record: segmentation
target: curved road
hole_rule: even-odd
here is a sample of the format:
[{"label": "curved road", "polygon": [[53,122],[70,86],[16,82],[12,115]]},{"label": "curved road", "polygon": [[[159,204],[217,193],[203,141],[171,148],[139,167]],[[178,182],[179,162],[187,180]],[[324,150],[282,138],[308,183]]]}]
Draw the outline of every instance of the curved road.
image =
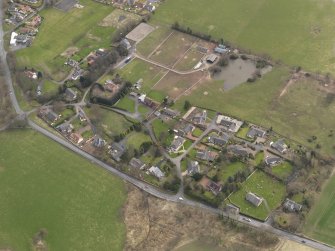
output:
[{"label": "curved road", "polygon": [[[222,210],[210,207],[198,202],[193,201],[183,197],[179,197],[179,195],[174,195],[163,192],[154,187],[132,177],[112,167],[83,151],[69,142],[40,127],[28,119],[28,122],[31,128],[39,132],[67,148],[96,164],[108,171],[152,195],[161,199],[169,201],[176,202],[191,206],[200,208],[215,214],[220,214],[228,217],[228,215],[222,212]],[[239,216],[236,220],[247,225],[276,234],[277,235],[284,238],[301,243],[308,246],[321,250],[328,251],[334,251],[335,249],[325,244],[300,236],[277,229],[266,223],[254,220],[246,221],[243,216]],[[5,81],[9,88],[11,101],[15,110],[18,115],[26,115],[25,111],[22,111],[18,103],[15,95],[10,72],[6,59],[6,52],[4,48],[2,20],[3,20],[2,11],[2,1],[0,1],[0,21],[1,19],[0,28],[0,60],[4,63]]]}]

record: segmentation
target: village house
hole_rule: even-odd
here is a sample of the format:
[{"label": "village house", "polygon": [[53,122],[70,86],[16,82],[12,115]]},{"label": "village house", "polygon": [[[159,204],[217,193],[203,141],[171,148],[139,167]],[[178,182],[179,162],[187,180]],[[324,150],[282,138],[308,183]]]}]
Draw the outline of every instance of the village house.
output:
[{"label": "village house", "polygon": [[38,77],[38,76],[37,72],[29,70],[27,70],[24,72],[27,77],[31,79],[35,79],[35,81]]},{"label": "village house", "polygon": [[65,65],[69,65],[71,67],[76,67],[79,63],[75,60],[68,58],[66,62],[65,61]]},{"label": "village house", "polygon": [[248,132],[246,136],[249,138],[253,138],[252,139],[259,137],[264,138],[266,134],[266,131],[260,129],[255,127],[252,127]]},{"label": "village house", "polygon": [[109,153],[115,161],[119,162],[120,160],[121,162],[121,158],[123,154],[124,154],[126,150],[125,146],[121,145],[123,144],[118,143],[114,142],[116,143],[113,143],[110,147]]},{"label": "village house", "polygon": [[198,161],[188,161],[187,166],[187,175],[192,176],[197,173],[200,173],[200,166]]},{"label": "village house", "polygon": [[246,149],[239,145],[232,145],[228,147],[228,151],[229,151],[236,156],[240,157],[245,158],[249,156],[249,152]]},{"label": "village house", "polygon": [[39,113],[39,116],[43,118],[49,123],[52,125],[60,118],[60,115],[56,114],[55,112],[48,108],[43,108],[45,109],[41,109]]},{"label": "village house", "polygon": [[225,130],[230,131],[236,133],[240,128],[243,124],[243,122],[229,117],[228,116],[218,115],[217,117],[216,124],[223,126]]},{"label": "village house", "polygon": [[192,121],[194,124],[201,125],[205,124],[207,119],[207,112],[208,111],[204,110],[202,112],[195,115],[192,119]]},{"label": "village house", "polygon": [[74,128],[72,124],[65,122],[67,123],[64,123],[56,127],[57,130],[61,133],[65,135],[67,135],[71,133],[72,133],[72,132]]},{"label": "village house", "polygon": [[134,158],[131,159],[129,163],[130,166],[136,169],[143,170],[145,168],[146,164],[139,159],[138,159],[134,157]]},{"label": "village house", "polygon": [[259,207],[263,201],[263,198],[262,198],[251,192],[248,192],[246,195],[246,200],[252,204],[257,207]]},{"label": "village house", "polygon": [[39,27],[42,21],[42,17],[38,15],[34,16],[30,21],[26,22],[26,25],[29,26],[36,28]]},{"label": "village house", "polygon": [[294,201],[287,198],[286,197],[285,203],[284,201],[283,207],[287,210],[291,212],[298,212],[302,209],[302,205],[299,204]]},{"label": "village house", "polygon": [[218,184],[211,180],[210,180],[208,184],[207,183],[207,188],[216,196],[221,192],[222,188],[222,186]]},{"label": "village house", "polygon": [[228,135],[223,133],[221,136],[209,136],[208,138],[208,142],[211,144],[222,147],[222,146],[226,145],[229,141],[229,137]]},{"label": "village house", "polygon": [[74,90],[70,88],[66,88],[65,92],[66,98],[66,99],[70,101],[75,101],[73,100],[77,99],[77,91],[74,91]]},{"label": "village house", "polygon": [[106,145],[106,141],[104,139],[97,135],[96,134],[93,138],[92,145],[97,148],[102,148]]},{"label": "village house", "polygon": [[151,166],[153,167],[149,168],[148,172],[149,170],[149,174],[150,173],[154,176],[159,179],[161,179],[166,176],[165,175],[158,167],[155,166]]},{"label": "village house", "polygon": [[131,48],[131,45],[128,39],[125,38],[120,42],[121,46],[122,46],[128,50],[128,52]]},{"label": "village house", "polygon": [[83,138],[79,133],[71,133],[69,139],[70,137],[70,139],[73,143],[78,144],[82,143],[84,139]]},{"label": "village house", "polygon": [[180,112],[176,110],[173,110],[165,107],[165,108],[161,110],[161,114],[165,115],[172,118],[175,118],[180,115]]},{"label": "village house", "polygon": [[275,142],[271,142],[270,145],[272,148],[283,154],[287,152],[288,148],[289,147],[285,144],[284,139],[281,139]]},{"label": "village house", "polygon": [[169,152],[171,152],[175,153],[179,151],[179,150],[183,145],[185,141],[185,139],[179,136],[175,136],[169,148],[168,149]]},{"label": "village house", "polygon": [[211,151],[205,150],[199,150],[196,155],[196,158],[200,159],[200,160],[212,162],[216,159],[218,155],[217,154],[217,153]]},{"label": "village house", "polygon": [[105,92],[106,91],[108,91],[112,93],[116,93],[118,91],[119,87],[119,86],[115,84],[112,80],[107,80],[104,85]]},{"label": "village house", "polygon": [[184,137],[188,135],[194,131],[195,128],[196,127],[191,124],[187,124],[185,125],[179,129],[177,130],[177,134],[182,137]]},{"label": "village house", "polygon": [[282,162],[282,158],[275,156],[269,156],[265,158],[265,161],[266,165],[271,166],[275,166],[281,163]]}]

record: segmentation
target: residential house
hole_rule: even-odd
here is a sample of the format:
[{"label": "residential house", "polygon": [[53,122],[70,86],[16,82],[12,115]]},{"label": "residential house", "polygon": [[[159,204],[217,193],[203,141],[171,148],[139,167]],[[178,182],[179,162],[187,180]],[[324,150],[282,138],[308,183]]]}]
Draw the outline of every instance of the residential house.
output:
[{"label": "residential house", "polygon": [[76,68],[73,73],[71,77],[73,81],[74,80],[78,80],[79,78],[82,74],[82,70],[80,68]]},{"label": "residential house", "polygon": [[37,72],[28,70],[27,71],[26,69],[25,74],[28,78],[34,79],[37,79],[38,77]]},{"label": "residential house", "polygon": [[227,144],[229,140],[229,136],[227,134],[223,134],[220,136],[209,136],[208,138],[208,142],[214,145],[222,147],[223,146]]},{"label": "residential house", "polygon": [[61,116],[57,114],[50,109],[47,109],[46,113],[45,114],[45,118],[52,126],[60,117]]},{"label": "residential house", "polygon": [[183,137],[184,137],[193,132],[195,128],[196,127],[191,124],[187,124],[185,125],[177,131],[178,135],[182,136]]},{"label": "residential house", "polygon": [[172,118],[174,118],[180,115],[180,112],[179,111],[170,109],[165,107],[165,108],[161,110],[161,113]]},{"label": "residential house", "polygon": [[120,44],[125,48],[128,50],[132,49],[131,48],[131,45],[128,39],[124,38],[121,42]]},{"label": "residential house", "polygon": [[197,114],[192,118],[192,122],[195,124],[197,124],[202,125],[206,123],[207,117],[207,111],[205,110],[204,109],[201,113]]},{"label": "residential house", "polygon": [[227,116],[219,115],[217,118],[216,123],[219,125],[223,126],[225,130],[232,131],[230,132],[235,132],[235,133],[239,130],[243,123],[242,121],[239,121],[235,119],[231,118]]},{"label": "residential house", "polygon": [[64,123],[56,127],[56,129],[60,132],[65,135],[67,135],[71,133],[72,133],[74,126],[73,128],[72,124],[65,122],[67,123]]},{"label": "residential house", "polygon": [[246,200],[252,204],[257,207],[260,206],[263,201],[263,198],[262,198],[251,192],[248,192],[246,196]]},{"label": "residential house", "polygon": [[273,148],[279,152],[283,154],[287,152],[288,148],[289,147],[285,144],[284,139],[281,139],[275,142],[271,142],[270,145]]},{"label": "residential house", "polygon": [[283,206],[284,206],[285,209],[291,212],[297,212],[301,210],[302,209],[302,205],[297,203],[294,201],[287,198],[286,199]]},{"label": "residential house", "polygon": [[275,156],[269,156],[265,158],[265,161],[266,165],[271,166],[275,166],[281,163],[282,162],[282,158]]},{"label": "residential house", "polygon": [[172,152],[175,153],[179,151],[179,150],[183,145],[185,141],[185,139],[179,136],[175,136],[174,139],[171,144],[168,150],[170,151],[168,152]]},{"label": "residential house", "polygon": [[119,88],[119,86],[115,84],[112,80],[107,80],[104,85],[104,87],[105,91],[108,91],[112,93],[118,92],[117,91]]},{"label": "residential house", "polygon": [[153,175],[159,179],[163,179],[161,178],[165,177],[165,175],[158,167],[154,166],[152,166],[148,171]]},{"label": "residential house", "polygon": [[106,141],[97,135],[95,135],[92,142],[92,145],[97,148],[102,148],[106,145]]},{"label": "residential house", "polygon": [[76,67],[79,63],[75,60],[68,58],[66,62],[65,61],[65,65],[68,65],[72,67]]},{"label": "residential house", "polygon": [[135,158],[132,158],[129,163],[130,166],[136,169],[144,170],[143,169],[145,168],[146,164],[139,159]]},{"label": "residential house", "polygon": [[211,151],[205,150],[199,150],[196,155],[196,158],[200,159],[200,160],[212,162],[216,159],[217,155],[216,153]]},{"label": "residential house", "polygon": [[78,144],[82,143],[84,139],[83,138],[79,133],[71,133],[70,135],[70,139],[73,143]]},{"label": "residential house", "polygon": [[192,176],[197,173],[200,173],[200,166],[198,161],[188,161],[187,166],[187,174],[190,176]]},{"label": "residential house", "polygon": [[249,152],[246,149],[239,145],[231,145],[233,146],[229,146],[228,150],[235,155],[239,157],[245,158],[249,156]]},{"label": "residential house", "polygon": [[109,154],[111,154],[111,155],[114,160],[119,162],[120,161],[122,156],[125,152],[126,150],[125,146],[121,145],[123,144],[117,143],[113,143],[110,147]]},{"label": "residential house", "polygon": [[74,90],[70,88],[66,88],[65,93],[67,100],[72,101],[76,99],[77,99],[77,91],[74,91]]},{"label": "residential house", "polygon": [[215,181],[210,180],[210,181],[207,185],[207,187],[215,196],[219,194],[220,191],[221,193],[222,187],[221,185],[214,182]]},{"label": "residential house", "polygon": [[266,131],[260,129],[255,127],[252,127],[248,132],[246,136],[253,139],[257,137],[259,137],[264,138],[266,134]]}]

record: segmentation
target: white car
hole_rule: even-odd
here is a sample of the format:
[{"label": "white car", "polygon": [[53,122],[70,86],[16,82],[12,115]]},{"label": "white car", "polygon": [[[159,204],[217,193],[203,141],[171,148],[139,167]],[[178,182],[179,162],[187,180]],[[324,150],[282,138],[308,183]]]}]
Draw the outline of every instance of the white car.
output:
[{"label": "white car", "polygon": [[182,201],[185,200],[181,197],[177,198]]},{"label": "white car", "polygon": [[248,218],[243,217],[242,219],[248,222],[250,222],[252,221]]}]

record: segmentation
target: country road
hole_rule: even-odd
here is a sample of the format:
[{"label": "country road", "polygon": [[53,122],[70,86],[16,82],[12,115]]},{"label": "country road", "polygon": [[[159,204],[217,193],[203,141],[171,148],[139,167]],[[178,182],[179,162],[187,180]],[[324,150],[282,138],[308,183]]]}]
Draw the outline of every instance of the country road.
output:
[{"label": "country road", "polygon": [[[78,154],[103,168],[109,172],[134,185],[140,189],[158,198],[169,201],[183,204],[199,208],[215,214],[220,214],[224,216],[229,216],[222,211],[222,210],[210,207],[204,204],[182,197],[178,194],[175,195],[166,193],[142,181],[136,179],[99,160],[72,144],[68,141],[58,136],[39,126],[32,121],[28,120],[29,126],[33,129],[77,154]],[[326,251],[335,250],[335,249],[325,244],[300,236],[277,229],[267,223],[254,220],[246,221],[244,216],[240,215],[237,220],[238,221],[255,228],[278,235],[280,237],[294,241],[317,249]],[[10,73],[6,58],[6,52],[4,48],[3,33],[2,21],[0,27],[0,60],[4,63],[5,81],[9,89],[12,104],[15,110],[18,115],[25,116],[26,114],[20,107],[16,98]],[[0,1],[0,20],[3,21],[2,10],[2,1]]]}]

